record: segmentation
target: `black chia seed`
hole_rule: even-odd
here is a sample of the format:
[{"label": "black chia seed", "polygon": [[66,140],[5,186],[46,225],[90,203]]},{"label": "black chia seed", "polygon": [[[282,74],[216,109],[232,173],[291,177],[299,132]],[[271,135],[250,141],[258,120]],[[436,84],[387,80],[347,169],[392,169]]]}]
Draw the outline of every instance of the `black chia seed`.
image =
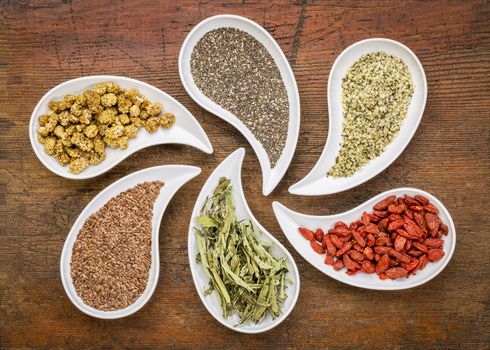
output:
[{"label": "black chia seed", "polygon": [[195,83],[204,95],[239,118],[249,129],[263,146],[270,159],[271,167],[275,166],[283,151],[287,136],[289,117],[289,103],[286,89],[278,68],[272,57],[264,46],[250,34],[235,28],[219,28],[206,33],[199,41],[194,48],[191,57],[191,72]]}]

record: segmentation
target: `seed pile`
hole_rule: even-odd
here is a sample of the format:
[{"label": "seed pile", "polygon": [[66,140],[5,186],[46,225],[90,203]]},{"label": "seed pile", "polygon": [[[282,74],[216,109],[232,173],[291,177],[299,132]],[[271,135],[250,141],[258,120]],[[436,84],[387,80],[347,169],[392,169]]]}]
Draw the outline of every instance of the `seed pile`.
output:
[{"label": "seed pile", "polygon": [[372,213],[364,212],[360,220],[354,221],[348,225],[343,222],[338,222],[325,234],[320,227],[314,232],[303,227],[299,227],[299,232],[310,241],[311,248],[319,254],[326,254],[325,264],[330,265],[337,271],[346,268],[347,275],[353,275],[361,271],[368,274],[377,273],[380,279],[394,279],[408,277],[425,268],[428,262],[434,262],[440,260],[445,254],[443,250],[444,241],[441,237],[448,234],[448,228],[438,217],[439,210],[425,197],[420,195],[399,197],[392,195],[375,204]]},{"label": "seed pile", "polygon": [[223,318],[237,312],[240,319],[240,324],[253,322],[257,323],[264,319],[269,312],[273,320],[280,315],[283,303],[287,296],[285,292],[285,275],[288,271],[285,258],[275,258],[269,252],[269,246],[263,242],[258,241],[255,230],[251,222],[246,222],[237,218],[233,204],[232,189],[229,179],[222,177],[212,197],[208,198],[204,204],[201,214],[196,221],[202,226],[194,229],[199,252],[197,259],[201,264],[210,278],[209,288],[205,292],[206,296],[215,290],[219,297],[221,303]]},{"label": "seed pile", "polygon": [[191,57],[191,72],[196,85],[204,95],[240,119],[264,147],[272,166],[275,166],[283,151],[288,133],[289,113],[289,103],[286,89],[278,68],[273,59],[265,47],[248,33],[234,28],[219,28],[209,32],[202,37],[194,48]]},{"label": "seed pile", "polygon": [[363,56],[353,64],[342,81],[342,99],[344,122],[343,121],[342,142],[335,164],[328,172],[328,176],[339,177],[349,177],[364,166],[368,161],[379,156],[398,133],[405,118],[414,90],[414,86],[411,75],[407,66],[401,59],[383,52],[375,52]]},{"label": "seed pile", "polygon": [[156,181],[141,183],[111,199],[100,209],[88,218],[81,229],[73,246],[71,262],[71,277],[77,294],[86,304],[103,311],[112,311],[122,309],[134,303],[146,288],[149,276],[149,271],[151,263],[152,223],[154,203],[164,183]]},{"label": "seed pile", "polygon": [[94,85],[93,90],[86,90],[80,95],[65,95],[62,101],[48,103],[49,110],[46,114],[39,116],[38,141],[44,144],[44,150],[47,154],[52,155],[63,166],[69,164],[70,172],[77,174],[84,170],[89,164],[95,165],[101,163],[106,157],[105,147],[127,149],[129,139],[137,136],[138,131],[142,126],[149,132],[155,132],[158,127],[167,128],[171,127],[175,121],[175,116],[171,113],[165,113],[161,116],[162,108],[161,103],[151,103],[135,89],[126,90],[111,81]]}]

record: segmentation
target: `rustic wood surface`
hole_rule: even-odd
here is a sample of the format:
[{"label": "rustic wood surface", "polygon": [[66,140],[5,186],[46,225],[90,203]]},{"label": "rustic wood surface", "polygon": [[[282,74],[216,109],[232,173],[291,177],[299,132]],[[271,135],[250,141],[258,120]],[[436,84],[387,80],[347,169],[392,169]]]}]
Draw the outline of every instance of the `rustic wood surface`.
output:
[{"label": "rustic wood surface", "polygon": [[[490,2],[484,1],[359,2],[355,1],[309,2],[232,1],[225,3],[210,1],[133,1],[111,0],[59,1],[1,0],[0,19],[0,348],[173,348],[184,349],[225,348],[395,348],[488,349],[490,345],[489,284],[490,120]],[[379,292],[350,287],[325,276],[303,260],[286,241],[274,217],[270,203],[277,199],[294,209],[315,214],[330,214],[346,210],[387,189],[408,185],[427,190],[442,200],[453,216],[458,235],[456,251],[449,265],[437,278],[422,286],[407,291]],[[182,42],[193,26],[208,16],[225,13],[243,15],[260,23],[275,37],[291,63],[299,87],[302,109],[301,131],[296,155],[283,181],[268,198],[261,195],[261,176],[258,162],[244,138],[231,126],[203,110],[187,95],[178,77],[177,59]],[[250,206],[261,223],[291,251],[301,273],[301,291],[295,310],[279,327],[260,335],[241,335],[220,325],[204,308],[194,288],[188,264],[186,235],[191,212],[200,189],[214,167],[240,145],[247,149],[242,178]],[[323,149],[328,129],[326,81],[332,64],[341,51],[355,41],[372,37],[387,37],[406,43],[420,58],[427,75],[429,93],[424,117],[410,145],[387,170],[359,187],[339,194],[309,198],[290,195],[286,189],[309,172]],[[176,194],[165,214],[160,235],[161,275],[154,296],[141,311],[125,319],[106,321],[91,318],[75,309],[63,291],[59,271],[60,254],[67,233],[82,209],[97,193],[117,179],[141,168],[170,163],[199,165],[204,172]],[[200,120],[216,151],[210,156],[192,148],[172,145],[151,147],[131,156],[109,172],[93,180],[74,181],[55,176],[37,160],[28,139],[28,122],[35,104],[51,87],[69,79],[92,74],[126,75],[152,84],[180,100]]]}]

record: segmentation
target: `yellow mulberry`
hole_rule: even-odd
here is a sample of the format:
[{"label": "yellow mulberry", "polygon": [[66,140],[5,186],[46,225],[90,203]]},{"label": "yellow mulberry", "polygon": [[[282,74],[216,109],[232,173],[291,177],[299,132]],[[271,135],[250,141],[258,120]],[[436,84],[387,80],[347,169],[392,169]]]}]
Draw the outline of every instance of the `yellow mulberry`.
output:
[{"label": "yellow mulberry", "polygon": [[77,103],[73,103],[70,108],[70,113],[75,116],[78,117],[81,115],[83,110],[82,109],[81,105],[80,105]]},{"label": "yellow mulberry", "polygon": [[82,154],[79,148],[77,148],[65,147],[65,151],[69,156],[73,158],[77,158],[81,157],[81,153]]},{"label": "yellow mulberry", "polygon": [[105,153],[105,144],[103,140],[99,137],[96,137],[93,142],[94,142],[94,150],[97,154],[102,155],[106,154]]},{"label": "yellow mulberry", "polygon": [[55,158],[59,163],[60,164],[64,166],[70,162],[70,158],[68,154],[64,152],[63,153],[59,153],[54,156]]},{"label": "yellow mulberry", "polygon": [[149,113],[145,110],[141,110],[140,113],[139,118],[143,120],[145,120],[150,117]]},{"label": "yellow mulberry", "polygon": [[96,94],[101,95],[105,94],[107,91],[106,84],[104,83],[98,83],[100,84],[95,84],[93,90]]},{"label": "yellow mulberry", "polygon": [[172,126],[175,122],[175,116],[171,113],[164,113],[159,119],[159,125],[164,128],[168,128]]},{"label": "yellow mulberry", "polygon": [[129,124],[131,125],[126,125],[124,128],[124,135],[130,138],[134,137],[136,136],[138,132],[138,128],[133,124]]},{"label": "yellow mulberry", "polygon": [[63,126],[59,125],[57,125],[54,130],[53,132],[59,139],[64,138],[65,132]]},{"label": "yellow mulberry", "polygon": [[54,149],[56,144],[56,139],[53,137],[49,137],[45,139],[44,148],[45,152],[50,155],[51,155],[54,153]]},{"label": "yellow mulberry", "polygon": [[115,122],[115,118],[116,114],[114,110],[110,109],[105,109],[105,110],[98,114],[97,116],[97,120],[102,124],[111,124]]},{"label": "yellow mulberry", "polygon": [[40,126],[44,126],[48,121],[48,116],[46,115],[41,115],[39,118],[39,122]]},{"label": "yellow mulberry", "polygon": [[101,110],[100,101],[100,95],[90,90],[88,90],[84,92],[84,98],[85,96],[87,102],[87,106],[93,113],[97,113]]},{"label": "yellow mulberry", "polygon": [[136,105],[134,105],[130,107],[129,112],[130,116],[134,117],[138,117],[140,114],[140,108]]},{"label": "yellow mulberry", "polygon": [[128,146],[128,137],[124,136],[121,137],[116,140],[118,140],[119,148],[124,149],[126,149]]},{"label": "yellow mulberry", "polygon": [[149,132],[152,133],[156,131],[159,125],[159,118],[155,117],[151,117],[147,119],[144,124],[145,129]]},{"label": "yellow mulberry", "polygon": [[88,109],[83,109],[81,114],[79,118],[79,122],[87,125],[91,123],[93,117],[92,112]]},{"label": "yellow mulberry", "polygon": [[117,103],[118,99],[118,97],[113,93],[107,93],[101,96],[101,105],[105,107],[111,107]]},{"label": "yellow mulberry", "polygon": [[143,122],[140,118],[136,117],[132,117],[131,116],[130,121],[135,127],[139,128],[143,126]]},{"label": "yellow mulberry", "polygon": [[73,95],[68,94],[70,95],[64,95],[63,101],[65,104],[66,108],[70,108],[75,101],[76,101],[76,97]]},{"label": "yellow mulberry", "polygon": [[123,113],[124,114],[119,114],[118,117],[121,124],[124,125],[129,124],[130,122],[129,116],[127,114]]},{"label": "yellow mulberry", "polygon": [[115,93],[119,92],[120,88],[119,85],[113,82],[106,82],[105,85],[108,93],[109,92]]},{"label": "yellow mulberry", "polygon": [[122,113],[128,113],[129,111],[130,106],[131,108],[132,102],[128,99],[123,96],[124,95],[119,95],[118,97],[118,101],[117,103],[119,112]]},{"label": "yellow mulberry", "polygon": [[84,170],[89,164],[87,159],[83,157],[79,157],[81,158],[72,159],[69,166],[71,172],[75,174],[77,174]]},{"label": "yellow mulberry", "polygon": [[78,146],[81,150],[86,151],[90,151],[94,146],[93,142],[89,139],[79,132],[75,132],[71,137],[71,141],[74,145]]},{"label": "yellow mulberry", "polygon": [[124,131],[124,126],[120,125],[116,125],[112,127],[109,127],[105,132],[105,136],[113,139],[118,138],[122,136]]},{"label": "yellow mulberry", "polygon": [[49,132],[45,126],[42,126],[38,128],[38,134],[43,137],[45,137],[49,135]]},{"label": "yellow mulberry", "polygon": [[86,136],[89,138],[93,138],[98,134],[98,130],[97,126],[92,124],[86,127],[83,132],[84,132],[85,136]]},{"label": "yellow mulberry", "polygon": [[162,105],[159,103],[150,103],[146,108],[146,109],[150,116],[157,116],[162,110]]}]

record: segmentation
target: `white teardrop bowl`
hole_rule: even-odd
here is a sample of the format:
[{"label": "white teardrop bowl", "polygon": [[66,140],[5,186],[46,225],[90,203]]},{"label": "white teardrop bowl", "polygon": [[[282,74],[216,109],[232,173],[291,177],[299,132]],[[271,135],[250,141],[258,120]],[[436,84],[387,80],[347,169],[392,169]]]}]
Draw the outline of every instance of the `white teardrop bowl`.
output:
[{"label": "white teardrop bowl", "polygon": [[[287,238],[291,244],[303,258],[323,273],[341,282],[358,287],[377,290],[398,290],[412,288],[428,282],[439,274],[449,262],[454,252],[456,241],[456,232],[453,221],[448,211],[438,199],[430,194],[421,190],[413,188],[400,188],[387,191],[376,196],[355,208],[340,214],[324,216],[307,215],[290,210],[278,202],[273,202],[273,209],[277,220]],[[392,280],[380,280],[377,274],[359,273],[353,276],[346,275],[345,270],[335,271],[332,266],[324,264],[325,255],[319,255],[312,250],[309,243],[298,231],[299,226],[311,229],[321,228],[325,230],[331,229],[336,221],[343,221],[348,224],[359,219],[364,211],[372,212],[372,207],[380,200],[391,195],[403,196],[405,194],[412,196],[419,194],[428,198],[440,211],[439,216],[442,222],[448,226],[448,235],[442,237],[444,241],[443,249],[445,254],[442,259],[434,263],[429,262],[425,268],[407,278]]]},{"label": "white teardrop bowl", "polygon": [[[61,254],[60,265],[61,280],[66,293],[73,304],[81,311],[90,316],[105,319],[114,319],[128,316],[139,310],[148,302],[154,291],[158,281],[160,267],[159,250],[159,232],[161,220],[168,204],[174,195],[182,186],[193,178],[200,174],[201,169],[193,166],[179,165],[163,165],[144,169],[133,173],[122,178],[101,191],[83,210],[72,227],[67,237]],[[161,189],[153,207],[152,233],[151,256],[151,264],[147,286],[141,296],[132,304],[126,308],[114,311],[102,311],[85,304],[77,294],[71,278],[71,259],[73,246],[80,230],[87,219],[101,208],[112,198],[138,184],[150,181],[163,181],[164,185]]]},{"label": "white teardrop bowl", "polygon": [[[343,51],[334,62],[328,79],[328,96],[329,126],[327,140],[321,156],[311,171],[301,180],[290,187],[289,192],[293,194],[310,196],[331,194],[344,191],[357,186],[367,181],[381,172],[396,160],[406,147],[415,133],[422,117],[425,107],[427,96],[427,84],[424,69],[415,54],[406,46],[396,41],[382,38],[374,38],[357,42]],[[343,119],[342,106],[342,80],[351,66],[362,56],[369,53],[379,51],[385,52],[400,58],[409,68],[415,87],[414,95],[408,109],[408,114],[400,129],[399,133],[380,156],[371,160],[360,170],[350,177],[344,178],[335,178],[327,176],[327,172],[334,164],[340,149]]]},{"label": "white teardrop bowl", "polygon": [[[300,287],[300,280],[297,267],[292,257],[285,247],[270,234],[265,229],[255,218],[249,208],[244,195],[241,180],[241,168],[245,152],[242,147],[228,156],[212,173],[204,185],[195,204],[189,227],[188,242],[188,250],[190,267],[195,286],[203,304],[212,316],[223,325],[235,331],[246,333],[258,333],[267,331],[280,324],[290,313],[296,304]],[[196,219],[200,214],[202,206],[207,196],[212,195],[221,177],[229,178],[233,187],[233,197],[237,218],[245,220],[250,220],[253,224],[262,234],[258,236],[258,239],[265,242],[272,243],[271,252],[274,256],[286,258],[289,271],[286,276],[294,284],[287,284],[286,292],[288,296],[284,303],[281,315],[273,321],[269,314],[260,324],[234,326],[240,323],[238,315],[234,315],[223,318],[220,302],[215,291],[208,296],[204,295],[204,290],[208,288],[209,278],[202,266],[195,261],[198,251],[194,230],[197,225]]]},{"label": "white teardrop bowl", "polygon": [[[298,139],[300,123],[300,104],[298,90],[293,72],[284,54],[278,44],[266,30],[256,23],[246,18],[233,15],[217,15],[204,20],[194,27],[185,40],[182,46],[179,57],[179,72],[182,83],[187,92],[195,102],[205,109],[229,123],[239,130],[248,141],[256,154],[260,164],[263,177],[263,194],[267,196],[273,191],[286,172],[293,157]],[[247,127],[235,115],[221,107],[203,94],[195,84],[191,72],[191,55],[195,46],[202,37],[211,30],[224,27],[235,28],[244,31],[251,35],[265,47],[273,58],[280,72],[288,94],[289,104],[289,122],[287,139],[283,152],[275,167],[271,168],[269,158],[264,148]]]},{"label": "white teardrop bowl", "polygon": [[[213,153],[213,148],[207,136],[201,126],[188,110],[176,100],[156,87],[140,81],[126,77],[101,75],[83,77],[67,81],[53,88],[43,96],[36,106],[32,114],[29,127],[29,133],[31,144],[35,153],[39,159],[49,170],[58,175],[70,179],[86,179],[98,176],[108,171],[132,154],[144,148],[160,144],[182,144],[191,146],[209,154]],[[104,82],[115,82],[125,89],[136,88],[140,93],[153,102],[162,103],[164,112],[172,112],[176,118],[175,124],[171,128],[165,129],[160,128],[154,133],[147,132],[144,128],[140,129],[136,137],[129,140],[128,148],[123,150],[106,147],[106,159],[97,165],[90,165],[79,174],[74,174],[69,171],[69,167],[60,165],[53,156],[44,153],[44,146],[37,139],[38,120],[39,116],[48,112],[48,102],[62,100],[66,94],[80,94],[84,91],[92,88],[95,84]]]}]

